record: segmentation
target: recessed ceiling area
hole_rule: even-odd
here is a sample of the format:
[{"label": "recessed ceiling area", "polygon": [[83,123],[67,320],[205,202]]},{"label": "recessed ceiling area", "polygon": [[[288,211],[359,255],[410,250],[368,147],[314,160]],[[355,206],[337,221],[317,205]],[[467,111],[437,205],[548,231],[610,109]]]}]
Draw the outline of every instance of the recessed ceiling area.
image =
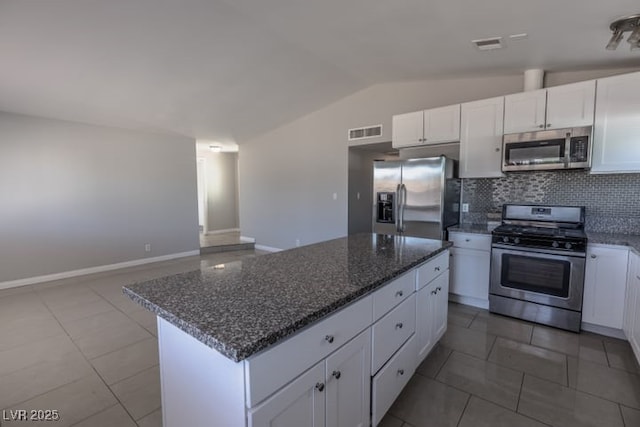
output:
[{"label": "recessed ceiling area", "polygon": [[[640,66],[640,52],[621,48],[611,52],[604,48],[611,35],[609,25],[615,18],[639,12],[637,0],[538,1],[488,0],[480,3],[457,0],[374,2],[366,0],[302,2],[291,0],[188,0],[174,1],[136,0],[84,1],[60,0],[45,2],[26,0],[3,0],[0,5],[0,110],[82,122],[180,134],[199,139],[242,142],[371,85],[384,82],[461,76],[520,73],[527,68],[540,68],[553,71]],[[503,49],[479,52],[469,40],[502,36]],[[513,40],[510,35],[527,33],[526,40]]]}]

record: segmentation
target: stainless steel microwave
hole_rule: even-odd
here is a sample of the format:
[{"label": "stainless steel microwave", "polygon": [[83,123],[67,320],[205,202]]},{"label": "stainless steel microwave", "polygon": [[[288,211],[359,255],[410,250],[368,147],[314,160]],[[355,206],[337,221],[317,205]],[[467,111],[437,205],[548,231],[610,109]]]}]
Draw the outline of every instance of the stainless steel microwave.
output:
[{"label": "stainless steel microwave", "polygon": [[585,127],[571,128],[503,135],[503,156],[502,171],[554,170],[561,169],[588,169],[591,165],[591,135],[592,127]]}]

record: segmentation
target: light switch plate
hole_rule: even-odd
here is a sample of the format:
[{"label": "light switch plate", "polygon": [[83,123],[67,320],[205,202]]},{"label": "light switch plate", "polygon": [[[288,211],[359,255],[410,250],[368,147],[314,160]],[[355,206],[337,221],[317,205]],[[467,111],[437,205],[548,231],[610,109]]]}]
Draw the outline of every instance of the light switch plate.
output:
[{"label": "light switch plate", "polygon": [[463,203],[462,206],[462,212],[469,212],[469,204],[467,203]]}]

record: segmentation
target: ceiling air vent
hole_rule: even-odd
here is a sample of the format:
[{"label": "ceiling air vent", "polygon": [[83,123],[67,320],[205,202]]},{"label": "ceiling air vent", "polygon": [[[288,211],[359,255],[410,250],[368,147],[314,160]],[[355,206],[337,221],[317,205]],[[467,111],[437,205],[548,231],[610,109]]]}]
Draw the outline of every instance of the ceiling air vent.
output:
[{"label": "ceiling air vent", "polygon": [[472,43],[480,50],[491,50],[503,48],[502,37],[494,37],[492,38],[472,40]]},{"label": "ceiling air vent", "polygon": [[348,141],[370,138],[378,137],[382,135],[382,124],[378,125],[372,126],[350,129],[349,128],[348,135]]}]

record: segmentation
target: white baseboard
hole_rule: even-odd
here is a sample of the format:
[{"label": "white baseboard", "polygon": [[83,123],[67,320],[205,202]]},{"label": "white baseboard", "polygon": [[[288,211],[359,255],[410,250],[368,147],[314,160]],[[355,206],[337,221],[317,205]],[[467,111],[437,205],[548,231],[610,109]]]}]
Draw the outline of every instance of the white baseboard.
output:
[{"label": "white baseboard", "polygon": [[240,232],[240,229],[238,228],[232,228],[230,229],[224,229],[209,231],[206,232],[205,235],[209,235],[222,234],[233,232]]},{"label": "white baseboard", "polygon": [[261,245],[256,244],[255,247],[256,250],[260,250],[270,252],[278,252],[283,251],[283,249]]},{"label": "white baseboard", "polygon": [[240,241],[242,242],[249,243],[253,243],[255,242],[255,238],[250,237],[246,236],[240,236]]},{"label": "white baseboard", "polygon": [[449,293],[449,301],[484,309],[489,309],[489,301],[487,300],[471,297],[463,296],[455,294]]},{"label": "white baseboard", "polygon": [[199,249],[192,251],[177,253],[149,258],[140,259],[118,263],[87,268],[33,277],[2,282],[0,282],[0,289],[4,289],[34,284],[56,280],[64,279],[78,276],[98,273],[125,268],[186,257],[200,255]]},{"label": "white baseboard", "polygon": [[581,324],[581,330],[582,330],[599,334],[624,340],[628,340],[627,339],[622,330],[612,328],[583,322]]}]

